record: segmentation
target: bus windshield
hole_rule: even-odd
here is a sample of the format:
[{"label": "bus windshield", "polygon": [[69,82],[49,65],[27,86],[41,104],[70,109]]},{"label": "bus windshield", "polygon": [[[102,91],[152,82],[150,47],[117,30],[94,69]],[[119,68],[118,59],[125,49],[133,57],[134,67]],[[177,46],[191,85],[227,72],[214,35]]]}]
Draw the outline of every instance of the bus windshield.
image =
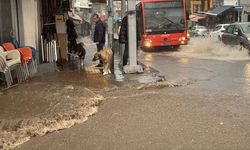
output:
[{"label": "bus windshield", "polygon": [[183,5],[182,1],[178,0],[178,1],[157,2],[146,2],[144,3],[145,21],[146,33],[150,34],[179,33],[184,32],[184,16]]}]

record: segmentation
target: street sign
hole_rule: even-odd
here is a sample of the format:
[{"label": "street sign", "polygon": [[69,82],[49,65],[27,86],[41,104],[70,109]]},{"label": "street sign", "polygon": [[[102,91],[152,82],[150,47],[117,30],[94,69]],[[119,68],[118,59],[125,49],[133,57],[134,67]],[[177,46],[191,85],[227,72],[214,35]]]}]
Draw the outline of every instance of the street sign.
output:
[{"label": "street sign", "polygon": [[56,15],[55,18],[55,22],[58,23],[65,21],[64,20],[64,16],[62,15]]}]

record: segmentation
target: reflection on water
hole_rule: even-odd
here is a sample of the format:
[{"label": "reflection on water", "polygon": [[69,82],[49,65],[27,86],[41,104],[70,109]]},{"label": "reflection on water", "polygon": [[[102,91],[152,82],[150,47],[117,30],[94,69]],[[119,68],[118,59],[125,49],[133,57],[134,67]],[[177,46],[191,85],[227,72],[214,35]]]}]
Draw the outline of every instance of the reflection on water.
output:
[{"label": "reflection on water", "polygon": [[183,64],[188,64],[189,63],[189,59],[187,58],[179,58],[178,61],[179,62]]},{"label": "reflection on water", "polygon": [[152,58],[152,54],[146,54],[145,57],[145,61],[152,61],[153,57]]}]

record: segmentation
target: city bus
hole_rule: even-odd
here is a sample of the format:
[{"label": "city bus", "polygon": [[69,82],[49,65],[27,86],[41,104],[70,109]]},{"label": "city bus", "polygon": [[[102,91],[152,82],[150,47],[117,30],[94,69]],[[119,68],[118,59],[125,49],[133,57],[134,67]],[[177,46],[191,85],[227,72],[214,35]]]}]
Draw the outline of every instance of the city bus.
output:
[{"label": "city bus", "polygon": [[136,17],[138,25],[137,26],[139,34],[139,38],[141,41],[141,45],[143,49],[148,49],[161,46],[166,46],[179,47],[180,45],[184,45],[188,44],[189,39],[189,35],[187,31],[186,10],[186,0],[142,0],[137,4],[136,9],[137,17]]}]

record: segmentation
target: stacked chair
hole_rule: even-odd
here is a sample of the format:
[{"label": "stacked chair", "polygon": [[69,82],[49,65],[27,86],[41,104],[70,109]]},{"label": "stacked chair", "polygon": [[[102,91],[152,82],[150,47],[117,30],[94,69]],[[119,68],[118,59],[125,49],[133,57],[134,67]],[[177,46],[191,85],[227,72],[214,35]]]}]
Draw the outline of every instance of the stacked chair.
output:
[{"label": "stacked chair", "polygon": [[[4,73],[6,81],[7,87],[9,87],[13,82],[11,71],[14,70],[16,71],[17,78],[19,83],[29,78],[30,77],[34,76],[34,75],[37,71],[38,62],[37,57],[37,52],[35,48],[29,47],[25,47],[15,46],[13,43],[10,42],[2,44],[1,52],[0,65],[0,72]],[[15,66],[16,67],[10,67],[11,65],[10,61],[11,62],[18,58],[16,57],[19,56],[18,61],[16,61]],[[14,56],[14,52],[16,54],[15,57],[16,58],[14,58],[10,56]],[[8,64],[9,62],[9,66]]]},{"label": "stacked chair", "polygon": [[12,70],[16,70],[16,74],[19,82],[21,78],[21,58],[20,54],[18,50],[6,51],[4,51],[3,47],[0,46],[0,72],[4,74],[5,79],[7,87],[7,88],[10,87],[13,82],[12,76],[11,73]]},{"label": "stacked chair", "polygon": [[35,76],[33,75],[37,72],[38,64],[38,58],[37,54],[38,54],[36,49],[34,47],[28,46],[21,46],[17,40],[15,40],[14,39],[13,44],[15,47],[15,48],[19,49],[20,48],[30,48],[32,51],[32,57],[31,61],[29,61],[28,65],[27,63],[29,72],[30,77]]}]

